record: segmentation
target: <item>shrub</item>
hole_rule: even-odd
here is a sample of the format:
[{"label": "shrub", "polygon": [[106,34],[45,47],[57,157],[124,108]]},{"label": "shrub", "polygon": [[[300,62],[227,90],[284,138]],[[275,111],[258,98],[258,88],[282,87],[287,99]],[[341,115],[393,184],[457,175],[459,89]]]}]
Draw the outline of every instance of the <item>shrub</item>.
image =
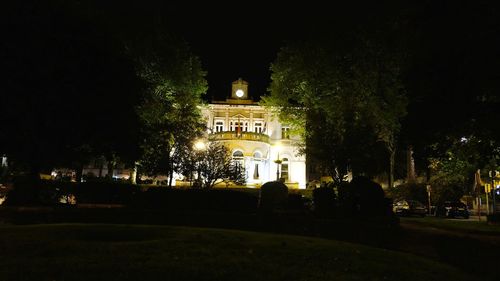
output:
[{"label": "shrub", "polygon": [[420,202],[425,204],[428,200],[426,184],[410,183],[405,183],[393,188],[389,189],[389,196],[394,199],[407,199],[416,200]]},{"label": "shrub", "polygon": [[376,216],[386,215],[390,214],[390,201],[384,197],[384,192],[381,186],[366,177],[355,177],[350,183],[341,185],[339,188],[339,202],[344,215],[349,215]]},{"label": "shrub", "polygon": [[455,184],[445,184],[447,185],[432,184],[431,199],[434,205],[440,205],[447,201],[458,201],[462,198],[465,193],[465,187]]},{"label": "shrub", "polygon": [[272,181],[268,182],[261,186],[260,192],[260,196],[259,209],[265,212],[272,212],[277,209],[285,207],[287,202],[288,196],[288,189],[286,185],[282,182],[278,181]]},{"label": "shrub", "polygon": [[230,190],[216,190],[188,189],[182,190],[178,189],[152,188],[146,191],[141,193],[135,205],[137,207],[153,209],[174,210],[205,210],[218,211],[241,212],[255,212],[257,207],[257,197],[246,192]]},{"label": "shrub", "polygon": [[307,200],[309,200],[299,193],[289,193],[288,196],[286,204],[286,209],[289,210],[299,211],[303,211],[307,209],[306,207],[307,201]]},{"label": "shrub", "polygon": [[494,213],[496,214],[491,214],[487,215],[487,220],[488,224],[493,224],[497,225],[500,224],[500,213]]},{"label": "shrub", "polygon": [[4,205],[36,205],[40,204],[39,192],[40,190],[41,181],[36,179],[32,177],[16,177],[13,182],[13,188],[7,195]]},{"label": "shrub", "polygon": [[330,187],[321,187],[313,190],[314,213],[321,217],[331,217],[335,214],[336,200],[336,195],[334,189]]},{"label": "shrub", "polygon": [[140,191],[138,186],[133,184],[125,183],[119,183],[107,181],[96,181],[94,182],[87,182],[81,183],[77,185],[75,191],[78,203],[87,203],[114,204],[129,204],[133,201],[136,194]]}]

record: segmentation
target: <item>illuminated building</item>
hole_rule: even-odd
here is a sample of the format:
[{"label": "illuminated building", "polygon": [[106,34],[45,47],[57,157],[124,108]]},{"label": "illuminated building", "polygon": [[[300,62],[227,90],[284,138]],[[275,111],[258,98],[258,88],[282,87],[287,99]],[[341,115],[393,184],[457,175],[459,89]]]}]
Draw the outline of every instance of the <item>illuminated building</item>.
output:
[{"label": "illuminated building", "polygon": [[[223,101],[214,101],[203,108],[203,115],[207,122],[208,140],[221,142],[230,149],[234,161],[238,161],[245,169],[247,185],[257,185],[280,178],[291,188],[305,188],[306,182],[306,164],[304,155],[298,155],[298,144],[299,138],[289,134],[289,127],[281,123],[271,110],[260,105],[249,97],[248,88],[248,83],[240,78],[232,83],[231,97]],[[280,159],[281,165],[275,162]]]}]

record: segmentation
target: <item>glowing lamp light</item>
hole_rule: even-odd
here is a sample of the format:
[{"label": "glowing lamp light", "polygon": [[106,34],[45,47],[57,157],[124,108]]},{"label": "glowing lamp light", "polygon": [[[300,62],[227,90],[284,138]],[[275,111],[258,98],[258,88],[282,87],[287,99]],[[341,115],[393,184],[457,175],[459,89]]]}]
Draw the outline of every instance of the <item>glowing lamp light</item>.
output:
[{"label": "glowing lamp light", "polygon": [[197,150],[204,150],[205,148],[206,147],[204,142],[202,141],[198,141],[194,144],[194,148]]},{"label": "glowing lamp light", "polygon": [[235,94],[236,94],[237,97],[241,97],[240,98],[244,96],[244,91],[240,89],[238,89]]},{"label": "glowing lamp light", "polygon": [[279,153],[282,149],[282,146],[279,144],[277,144],[274,146],[276,151],[277,151],[278,155],[278,159],[279,157]]}]

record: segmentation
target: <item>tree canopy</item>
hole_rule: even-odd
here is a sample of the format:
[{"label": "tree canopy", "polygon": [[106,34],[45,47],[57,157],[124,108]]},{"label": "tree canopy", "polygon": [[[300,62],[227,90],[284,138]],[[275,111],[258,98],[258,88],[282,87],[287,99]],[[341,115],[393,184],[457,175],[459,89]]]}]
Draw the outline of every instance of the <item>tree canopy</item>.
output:
[{"label": "tree canopy", "polygon": [[373,152],[380,148],[379,141],[391,155],[395,149],[396,141],[400,128],[400,120],[406,113],[407,100],[400,79],[403,58],[401,54],[372,37],[346,35],[342,33],[335,33],[331,37],[299,43],[289,44],[281,49],[276,60],[271,67],[272,72],[270,89],[271,95],[264,98],[265,104],[278,108],[280,117],[284,122],[289,123],[304,137],[305,152],[319,164],[322,171],[338,181],[342,181],[349,168],[359,173],[380,172],[382,167],[377,167],[379,171],[370,171],[374,164],[367,165],[370,161],[379,158]]},{"label": "tree canopy", "polygon": [[150,175],[165,174],[170,177],[170,184],[174,173],[180,171],[176,168],[180,165],[186,151],[192,149],[193,141],[203,133],[204,125],[199,107],[201,100],[201,95],[207,91],[207,83],[204,77],[206,73],[202,70],[200,60],[191,54],[186,44],[181,41],[159,35],[152,40],[151,45],[142,50],[136,57],[138,68],[138,73],[147,84],[142,103],[136,108],[142,122],[143,143],[142,141],[143,156],[141,164],[144,171]]},{"label": "tree canopy", "polygon": [[[175,140],[188,139],[187,132],[192,132],[199,124],[199,112],[197,108],[201,94],[206,91],[206,82],[200,61],[191,52],[187,44],[174,32],[172,27],[129,6],[125,5],[119,7],[94,1],[85,2],[52,0],[42,4],[35,1],[7,4],[8,13],[1,19],[8,31],[0,47],[4,64],[2,79],[2,99],[0,103],[0,118],[2,125],[0,132],[0,152],[8,156],[11,168],[37,175],[40,171],[62,166],[79,170],[92,158],[105,157],[111,165],[119,161],[131,167],[141,156],[140,144],[150,143],[155,129],[159,129],[158,134],[162,142],[169,143],[172,136],[176,136]],[[132,10],[137,17],[130,17]],[[160,148],[155,154],[164,153]]]}]

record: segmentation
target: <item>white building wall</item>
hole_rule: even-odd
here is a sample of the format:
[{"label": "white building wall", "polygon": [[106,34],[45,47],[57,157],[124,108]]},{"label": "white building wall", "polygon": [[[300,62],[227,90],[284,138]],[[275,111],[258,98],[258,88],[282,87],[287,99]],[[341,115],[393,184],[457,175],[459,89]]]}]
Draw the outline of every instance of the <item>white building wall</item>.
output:
[{"label": "white building wall", "polygon": [[[285,157],[289,159],[288,165],[289,175],[287,182],[294,186],[301,188],[305,188],[306,184],[306,173],[305,156],[297,156],[297,148],[294,144],[294,140],[282,140],[281,130],[282,126],[277,118],[268,110],[263,107],[255,105],[227,104],[210,104],[202,110],[207,121],[208,134],[215,132],[214,124],[214,120],[224,120],[224,131],[230,131],[230,122],[236,120],[249,122],[248,129],[249,132],[254,132],[254,122],[262,122],[265,129],[263,133],[269,136],[269,142],[265,142],[235,139],[221,141],[229,148],[232,153],[237,150],[243,151],[248,184],[253,185],[260,185],[266,182],[276,180],[277,165],[274,161],[278,158],[278,147],[279,149],[279,159]],[[255,167],[255,162],[253,156],[257,150],[262,154],[262,158],[259,162],[259,179],[253,179]],[[237,120],[235,116],[239,116]]]}]

